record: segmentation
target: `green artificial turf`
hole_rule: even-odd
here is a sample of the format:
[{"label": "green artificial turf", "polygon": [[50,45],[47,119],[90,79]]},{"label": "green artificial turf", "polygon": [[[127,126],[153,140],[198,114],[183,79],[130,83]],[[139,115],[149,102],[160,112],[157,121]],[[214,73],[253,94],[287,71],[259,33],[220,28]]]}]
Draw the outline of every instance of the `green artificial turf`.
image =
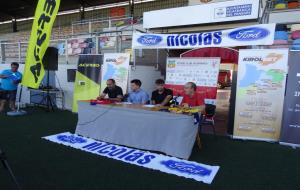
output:
[{"label": "green artificial turf", "polygon": [[[61,145],[42,140],[41,137],[67,131],[74,132],[77,120],[77,115],[64,111],[58,111],[54,113],[47,113],[42,110],[34,109],[29,115],[20,117],[8,117],[0,114],[0,147],[7,152],[9,162],[24,190],[139,190],[205,190],[209,189],[228,190],[300,190],[300,149],[294,149],[276,144],[261,142],[231,140],[226,137],[217,137],[216,139],[209,135],[202,135],[203,150],[199,151],[195,146],[190,160],[206,164],[217,165],[221,167],[213,183],[209,185],[192,180],[128,164],[108,158],[98,156]],[[8,190],[15,188],[5,169],[0,164],[0,190]]]}]

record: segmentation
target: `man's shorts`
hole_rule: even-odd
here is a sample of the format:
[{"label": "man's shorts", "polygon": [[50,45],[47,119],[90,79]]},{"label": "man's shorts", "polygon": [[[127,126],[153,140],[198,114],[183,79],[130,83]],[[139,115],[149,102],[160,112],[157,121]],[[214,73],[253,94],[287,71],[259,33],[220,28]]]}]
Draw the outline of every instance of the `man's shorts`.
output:
[{"label": "man's shorts", "polygon": [[16,101],[17,91],[17,90],[10,91],[0,90],[0,100],[15,101]]}]

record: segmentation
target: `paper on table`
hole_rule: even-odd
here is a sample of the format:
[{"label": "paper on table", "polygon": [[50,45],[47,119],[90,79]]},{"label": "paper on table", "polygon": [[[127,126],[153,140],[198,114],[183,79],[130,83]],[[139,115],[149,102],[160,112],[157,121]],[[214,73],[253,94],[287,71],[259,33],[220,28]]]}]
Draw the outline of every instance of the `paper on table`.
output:
[{"label": "paper on table", "polygon": [[126,105],[131,105],[133,103],[129,102],[118,102],[115,104],[123,105],[121,104]]},{"label": "paper on table", "polygon": [[143,105],[143,107],[151,108],[155,107],[155,105]]}]

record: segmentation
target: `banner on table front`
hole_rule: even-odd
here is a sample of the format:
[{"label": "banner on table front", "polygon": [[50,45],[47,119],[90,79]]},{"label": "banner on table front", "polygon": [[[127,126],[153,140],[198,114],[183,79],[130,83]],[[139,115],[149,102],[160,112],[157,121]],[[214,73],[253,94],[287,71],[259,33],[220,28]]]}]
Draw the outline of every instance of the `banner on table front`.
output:
[{"label": "banner on table front", "polygon": [[283,115],[283,123],[280,141],[281,144],[284,144],[294,146],[300,146],[300,62],[299,60],[300,56],[300,52],[292,51],[291,50],[289,57],[289,69],[288,76],[286,93],[285,100]]},{"label": "banner on table front", "polygon": [[130,148],[123,146],[111,144],[106,142],[93,140],[93,139],[84,137],[67,132],[45,137],[42,138],[50,141],[77,149],[87,152],[121,161],[126,163],[151,169],[191,179],[209,184],[211,184],[213,180],[219,169],[219,166],[211,166],[198,163],[191,161],[184,160],[160,154],[143,151],[136,149]]},{"label": "banner on table front", "polygon": [[73,113],[78,111],[78,106],[77,102],[80,100],[88,100],[97,98],[99,96],[101,79],[101,65],[103,61],[103,59],[102,55],[80,55],[79,58],[74,87],[73,104],[72,109]]},{"label": "banner on table front", "polygon": [[275,24],[263,24],[259,25],[256,25],[233,29],[228,30],[224,30],[209,32],[194,33],[184,34],[162,34],[140,33],[137,32],[133,33],[132,48],[135,49],[190,49],[206,47],[229,47],[238,46],[261,45],[272,45],[274,40]]},{"label": "banner on table front", "polygon": [[218,78],[220,62],[220,58],[198,58],[193,57],[193,58],[167,58],[166,79],[166,87],[172,89],[175,96],[181,96],[184,94],[183,89],[184,84],[188,82],[192,82],[196,83],[197,87],[197,92],[198,96],[203,104],[206,103],[215,103],[213,102],[204,102],[207,101],[211,101],[216,99]]},{"label": "banner on table front", "polygon": [[236,101],[234,129],[234,138],[240,138],[258,140],[275,141],[279,140],[282,118],[283,105],[285,89],[288,60],[288,49],[254,49],[252,50],[240,50],[239,55],[239,62]]},{"label": "banner on table front", "polygon": [[101,91],[105,90],[106,85],[106,81],[109,79],[113,79],[117,82],[115,83],[122,88],[124,93],[126,93],[127,89],[128,79],[128,75],[130,58],[130,54],[126,53],[105,53],[104,55],[102,73]]},{"label": "banner on table front", "polygon": [[33,22],[31,34],[27,51],[26,58],[24,73],[24,76],[22,81],[22,85],[27,86],[33,88],[38,88],[45,75],[44,66],[42,62],[45,53],[48,47],[51,34],[52,27],[59,9],[60,4],[60,0],[51,0],[53,1],[45,0],[39,0],[37,6],[35,13],[35,17]]}]

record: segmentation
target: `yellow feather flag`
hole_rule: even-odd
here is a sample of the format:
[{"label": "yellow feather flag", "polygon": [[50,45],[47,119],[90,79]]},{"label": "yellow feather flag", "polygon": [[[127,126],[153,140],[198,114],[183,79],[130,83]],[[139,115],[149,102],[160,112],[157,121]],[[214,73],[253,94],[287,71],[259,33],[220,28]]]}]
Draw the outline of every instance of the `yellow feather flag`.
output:
[{"label": "yellow feather flag", "polygon": [[59,9],[60,4],[60,0],[39,0],[37,6],[33,23],[32,30],[28,46],[27,52],[24,72],[23,76],[22,85],[27,86],[33,88],[38,88],[45,75],[44,65],[42,64],[43,57],[48,47],[51,35],[52,27]]}]

